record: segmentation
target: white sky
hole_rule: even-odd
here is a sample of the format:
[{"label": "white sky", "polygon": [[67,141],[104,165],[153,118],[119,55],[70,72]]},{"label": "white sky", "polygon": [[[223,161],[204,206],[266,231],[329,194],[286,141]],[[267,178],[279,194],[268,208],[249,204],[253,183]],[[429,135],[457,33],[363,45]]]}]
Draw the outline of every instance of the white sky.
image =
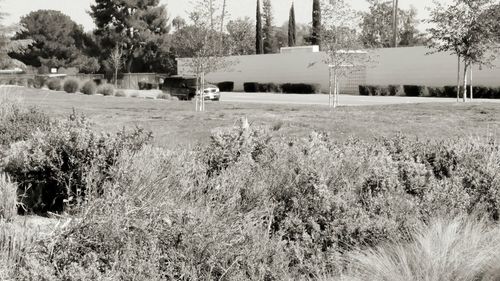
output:
[{"label": "white sky", "polygon": [[[91,18],[87,13],[91,4],[95,0],[0,0],[0,11],[9,14],[4,20],[4,24],[9,24],[18,22],[21,16],[40,9],[48,9],[59,10],[68,15],[77,23],[83,25],[86,30],[94,29],[94,25]],[[256,0],[227,0],[231,18],[243,17],[247,16],[253,19],[255,18],[255,10]],[[167,4],[167,8],[171,19],[178,15],[187,18],[187,12],[191,7],[191,0],[161,0],[162,4]],[[300,23],[310,23],[312,11],[312,0],[295,0],[295,7],[296,21]],[[272,0],[272,2],[275,18],[275,25],[280,25],[288,19],[288,13],[292,0]],[[432,0],[399,0],[401,8],[409,8],[411,5],[418,9],[419,19],[425,18],[428,14],[426,7],[433,7]],[[355,9],[360,10],[366,10],[368,6],[366,0],[348,0]],[[443,3],[451,0],[439,0]]]}]

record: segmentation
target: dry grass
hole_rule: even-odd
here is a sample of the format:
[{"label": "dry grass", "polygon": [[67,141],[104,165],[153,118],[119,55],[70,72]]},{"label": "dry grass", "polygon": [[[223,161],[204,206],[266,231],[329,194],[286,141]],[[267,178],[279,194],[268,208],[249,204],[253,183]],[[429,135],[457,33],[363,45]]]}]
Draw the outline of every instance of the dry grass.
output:
[{"label": "dry grass", "polygon": [[422,139],[447,139],[457,137],[500,137],[500,103],[468,104],[437,103],[433,104],[410,104],[354,107],[343,107],[334,112],[323,106],[291,105],[239,104],[219,102],[207,103],[207,113],[196,113],[194,102],[170,101],[166,102],[147,99],[121,99],[115,98],[105,99],[100,96],[66,95],[61,93],[48,93],[39,90],[19,89],[18,97],[23,97],[25,104],[38,106],[43,110],[54,116],[66,118],[75,108],[95,122],[98,130],[112,131],[136,125],[153,131],[157,145],[173,148],[179,145],[186,147],[208,142],[212,130],[216,128],[232,126],[236,120],[246,116],[253,125],[267,125],[278,128],[281,135],[304,137],[314,130],[329,132],[334,138],[342,141],[352,136],[371,141],[374,137],[390,137],[400,133]]},{"label": "dry grass", "polygon": [[368,280],[377,281],[434,281],[438,280],[445,281],[489,281],[500,280],[500,229],[498,225],[493,226],[487,221],[461,217],[452,220],[438,219],[427,227],[423,227],[416,231],[413,242],[409,244],[394,243],[357,253],[351,256],[353,271],[350,278],[346,276],[345,280],[354,281]]},{"label": "dry grass", "polygon": [[11,182],[8,176],[4,174],[0,174],[0,220],[4,219],[5,220],[9,221],[13,219],[17,213],[17,186],[15,183]]}]

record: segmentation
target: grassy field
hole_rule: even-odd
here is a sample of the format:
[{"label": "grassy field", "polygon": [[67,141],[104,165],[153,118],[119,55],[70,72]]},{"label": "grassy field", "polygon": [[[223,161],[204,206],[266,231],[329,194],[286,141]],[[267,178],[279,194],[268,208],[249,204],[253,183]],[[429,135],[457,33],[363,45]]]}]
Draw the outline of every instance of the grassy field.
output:
[{"label": "grassy field", "polygon": [[352,136],[364,139],[370,139],[374,137],[391,136],[400,133],[421,138],[443,139],[457,137],[467,137],[500,136],[500,103],[441,104],[410,104],[356,107],[342,107],[334,111],[324,106],[306,106],[217,103],[213,102],[207,103],[207,113],[198,113],[194,111],[195,106],[193,102],[189,102],[79,95],[36,90],[16,89],[9,92],[8,96],[21,98],[25,104],[39,107],[53,116],[64,117],[71,113],[73,109],[88,116],[96,125],[98,129],[114,131],[122,128],[135,125],[152,130],[157,144],[166,147],[189,146],[206,141],[212,130],[219,127],[233,126],[241,117],[247,117],[250,123],[257,125],[269,125],[280,129],[281,134],[291,136],[304,136],[315,130],[329,132],[333,138],[342,140]]}]

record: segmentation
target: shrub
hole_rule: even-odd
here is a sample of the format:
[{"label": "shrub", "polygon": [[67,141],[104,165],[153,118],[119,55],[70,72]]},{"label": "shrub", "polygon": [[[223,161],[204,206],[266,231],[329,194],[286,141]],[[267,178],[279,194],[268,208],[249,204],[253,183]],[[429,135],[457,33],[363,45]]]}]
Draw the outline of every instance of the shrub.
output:
[{"label": "shrub", "polygon": [[405,95],[407,96],[414,97],[425,96],[426,87],[425,86],[411,85],[404,85],[403,87]]},{"label": "shrub", "polygon": [[51,90],[57,91],[61,91],[62,89],[62,83],[60,79],[56,78],[52,78],[47,81],[47,87]]},{"label": "shrub", "polygon": [[64,86],[63,87],[65,92],[70,93],[74,93],[78,92],[79,88],[79,81],[75,79],[68,79],[64,82]]},{"label": "shrub", "polygon": [[307,94],[312,94],[319,93],[320,91],[320,85],[318,84],[305,84],[301,83],[295,84],[288,83],[286,84],[282,84],[281,86],[283,93]]},{"label": "shrub", "polygon": [[248,82],[244,83],[244,92],[251,93],[255,93],[259,91],[259,83],[255,82]]},{"label": "shrub", "polygon": [[35,87],[35,79],[31,78],[30,77],[27,81],[27,85],[30,89],[31,88]]},{"label": "shrub", "polygon": [[165,93],[162,93],[158,95],[157,98],[158,99],[166,100],[170,100],[171,98],[171,96],[170,95]]},{"label": "shrub", "polygon": [[443,87],[428,87],[429,96],[432,97],[446,97],[445,94],[445,88]]},{"label": "shrub", "polygon": [[80,204],[85,197],[88,177],[92,175],[92,180],[98,187],[106,181],[108,175],[118,156],[125,150],[136,151],[151,140],[151,134],[140,129],[131,132],[121,131],[115,134],[97,134],[91,129],[90,124],[84,117],[72,115],[69,120],[60,122],[54,125],[48,130],[44,132],[38,132],[26,141],[14,144],[7,154],[4,170],[18,183],[21,191],[26,193],[22,201],[28,210],[38,213],[53,212],[60,212],[69,207]]},{"label": "shrub", "polygon": [[17,80],[17,85],[19,86],[28,87],[28,79],[25,78],[21,78]]},{"label": "shrub", "polygon": [[8,176],[4,174],[0,174],[0,221],[3,219],[8,221],[12,220],[17,213],[17,186],[15,183],[11,182]]},{"label": "shrub", "polygon": [[159,85],[156,83],[154,83],[141,81],[138,83],[139,90],[147,90],[158,89]]},{"label": "shrub", "polygon": [[98,94],[102,94],[104,96],[113,96],[114,94],[114,86],[110,84],[102,84],[104,85],[100,85],[97,89],[97,92]]},{"label": "shrub", "polygon": [[234,82],[227,81],[225,82],[221,82],[217,84],[217,85],[221,92],[230,92],[234,91]]},{"label": "shrub", "polygon": [[116,97],[125,97],[127,96],[125,92],[122,90],[117,90],[115,94]]},{"label": "shrub", "polygon": [[367,250],[361,251],[351,256],[353,271],[345,280],[372,280],[376,281],[389,280],[404,280],[413,281],[422,280],[423,275],[428,280],[441,280],[445,281],[460,280],[464,281],[483,280],[498,280],[500,276],[500,227],[492,226],[485,221],[478,221],[473,218],[459,218],[452,220],[438,219],[429,225],[420,227],[413,235],[413,243],[394,243]]},{"label": "shrub", "polygon": [[34,83],[34,87],[38,89],[40,89],[44,87],[46,82],[47,78],[46,76],[35,76]]},{"label": "shrub", "polygon": [[80,91],[84,94],[87,95],[95,95],[96,93],[97,87],[95,83],[96,82],[90,81],[86,81],[88,82],[85,82]]},{"label": "shrub", "polygon": [[365,96],[369,96],[370,94],[370,90],[369,92],[368,86],[364,85],[359,85],[358,87],[359,91],[359,95]]},{"label": "shrub", "polygon": [[403,92],[400,85],[389,85],[388,88],[388,95],[391,96],[396,96],[403,95]]},{"label": "shrub", "polygon": [[280,86],[274,83],[259,83],[258,88],[259,86],[259,92],[269,93],[267,92],[276,93],[277,93],[281,92],[280,87]]},{"label": "shrub", "polygon": [[444,86],[444,95],[445,97],[456,98],[457,96],[457,86]]}]

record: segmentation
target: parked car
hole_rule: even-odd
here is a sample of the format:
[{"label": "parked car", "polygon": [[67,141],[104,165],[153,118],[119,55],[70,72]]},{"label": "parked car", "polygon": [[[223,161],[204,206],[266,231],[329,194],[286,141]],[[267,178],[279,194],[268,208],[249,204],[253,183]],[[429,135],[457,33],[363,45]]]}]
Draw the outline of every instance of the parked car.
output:
[{"label": "parked car", "polygon": [[220,99],[220,91],[218,87],[214,85],[208,84],[206,84],[204,89],[203,94],[204,99],[207,100],[219,101]]}]

